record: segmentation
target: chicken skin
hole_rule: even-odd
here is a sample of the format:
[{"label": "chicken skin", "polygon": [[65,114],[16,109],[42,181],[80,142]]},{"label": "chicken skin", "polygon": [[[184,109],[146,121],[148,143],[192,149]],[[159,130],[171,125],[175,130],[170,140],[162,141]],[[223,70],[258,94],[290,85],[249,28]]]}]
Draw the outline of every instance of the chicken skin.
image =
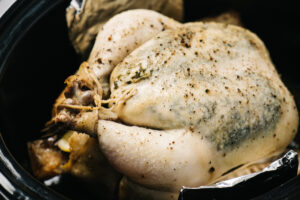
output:
[{"label": "chicken skin", "polygon": [[253,33],[241,27],[220,23],[208,22],[204,23],[200,22],[182,24],[152,11],[142,10],[131,10],[111,18],[99,33],[88,61],[82,64],[78,72],[67,79],[67,86],[54,106],[53,118],[48,125],[51,129],[62,126],[72,130],[81,131],[98,138],[100,149],[112,167],[123,175],[121,198],[132,198],[125,192],[136,185],[140,194],[132,194],[140,198],[169,199],[176,199],[182,186],[190,187],[211,184],[229,170],[237,166],[258,160],[284,150],[296,135],[298,124],[298,113],[293,97],[281,80],[262,41]]}]

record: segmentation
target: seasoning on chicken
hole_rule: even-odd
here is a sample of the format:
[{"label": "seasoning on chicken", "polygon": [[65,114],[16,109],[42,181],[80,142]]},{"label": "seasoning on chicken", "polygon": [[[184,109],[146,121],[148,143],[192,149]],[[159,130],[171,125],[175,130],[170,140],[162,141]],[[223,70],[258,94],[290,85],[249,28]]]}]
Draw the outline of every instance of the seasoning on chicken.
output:
[{"label": "seasoning on chicken", "polygon": [[[181,24],[150,11],[139,10],[126,12],[111,19],[100,32],[88,62],[82,64],[77,74],[67,79],[67,87],[54,106],[54,114],[50,129],[62,126],[90,134],[98,138],[101,151],[115,169],[124,175],[121,187],[120,197],[129,198],[135,196],[159,199],[176,199],[182,186],[190,187],[211,184],[232,168],[258,160],[284,150],[296,134],[298,125],[298,113],[293,97],[282,82],[272,63],[267,50],[263,43],[256,35],[245,29],[237,26],[211,22],[205,23],[200,22]],[[134,193],[130,188],[135,187],[140,188]]]}]

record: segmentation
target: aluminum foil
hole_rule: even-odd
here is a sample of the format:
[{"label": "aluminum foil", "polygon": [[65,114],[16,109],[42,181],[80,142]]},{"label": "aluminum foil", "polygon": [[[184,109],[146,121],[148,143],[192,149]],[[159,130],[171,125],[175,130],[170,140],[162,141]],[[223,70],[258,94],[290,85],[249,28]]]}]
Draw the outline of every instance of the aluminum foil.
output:
[{"label": "aluminum foil", "polygon": [[208,186],[194,187],[196,188],[183,187],[180,193],[179,200],[195,200],[200,198],[205,200],[214,199],[251,199],[258,196],[263,194],[280,185],[286,182],[297,175],[298,165],[298,156],[296,152],[291,150],[284,155],[284,156],[273,162],[269,166],[265,168],[261,171],[243,176],[220,182],[213,185]]},{"label": "aluminum foil", "polygon": [[108,0],[72,0],[69,6],[66,11],[66,16],[67,24],[69,31],[69,36],[73,46],[78,54],[84,56],[82,57],[86,59],[91,49],[98,31],[104,24],[107,21],[113,16],[123,11],[131,9],[136,9],[141,8],[154,10],[182,22],[183,16],[183,0],[115,0],[114,1]]}]

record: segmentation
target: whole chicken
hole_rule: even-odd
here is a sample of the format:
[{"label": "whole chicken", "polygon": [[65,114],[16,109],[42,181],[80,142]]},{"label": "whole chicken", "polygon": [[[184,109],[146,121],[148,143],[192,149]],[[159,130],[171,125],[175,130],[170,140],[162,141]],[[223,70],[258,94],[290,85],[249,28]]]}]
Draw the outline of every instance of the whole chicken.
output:
[{"label": "whole chicken", "polygon": [[182,186],[193,187],[212,183],[230,169],[269,156],[278,151],[283,151],[295,136],[298,125],[298,113],[293,97],[282,82],[272,63],[267,50],[262,41],[253,33],[241,27],[226,24],[210,22],[205,23],[199,22],[182,24],[152,11],[144,10],[132,10],[120,14],[112,18],[99,33],[88,61],[83,63],[77,73],[66,80],[67,86],[53,107],[53,118],[47,126],[52,130],[62,127],[86,133],[98,138],[100,149],[111,165],[125,177],[121,182],[120,198],[127,199],[176,199]]}]

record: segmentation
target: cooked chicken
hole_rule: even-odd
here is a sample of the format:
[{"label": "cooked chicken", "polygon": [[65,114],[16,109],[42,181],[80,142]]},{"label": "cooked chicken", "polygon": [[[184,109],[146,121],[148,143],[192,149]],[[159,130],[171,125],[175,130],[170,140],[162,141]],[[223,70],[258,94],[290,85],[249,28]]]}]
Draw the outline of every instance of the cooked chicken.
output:
[{"label": "cooked chicken", "polygon": [[[53,110],[53,118],[48,124],[57,124],[61,122],[75,129],[85,132],[94,133],[95,129],[94,124],[96,123],[98,114],[103,119],[115,119],[118,117],[108,109],[101,107],[101,104],[108,102],[102,100],[102,97],[106,98],[109,94],[109,89],[108,78],[113,68],[136,48],[153,37],[158,33],[167,29],[171,29],[178,28],[181,24],[156,12],[148,10],[139,9],[124,12],[114,17],[108,21],[98,35],[93,49],[89,58],[88,63],[83,63],[77,73],[66,80],[67,86],[55,103]],[[79,108],[84,111],[79,113],[70,111],[68,108]]]},{"label": "cooked chicken", "polygon": [[128,11],[117,15],[107,22],[97,36],[97,38],[88,61],[96,76],[99,79],[105,94],[107,94],[108,86],[108,78],[113,68],[125,58],[133,50],[163,30],[176,28],[181,25],[177,22],[153,11],[147,10],[135,10],[133,11]]},{"label": "cooked chicken", "polygon": [[[254,34],[244,28],[218,23],[195,23],[181,24],[151,11],[138,10],[125,12],[111,19],[99,34],[88,63],[84,63],[76,74],[67,80],[67,87],[56,103],[54,110],[54,118],[50,124],[59,123],[71,129],[80,130],[98,137],[100,148],[112,166],[126,176],[121,186],[130,190],[134,184],[140,188],[136,196],[150,195],[156,199],[176,199],[181,186],[198,186],[212,183],[224,173],[237,166],[261,159],[279,151],[283,151],[295,136],[298,125],[298,113],[292,96],[282,82],[271,61],[263,42]],[[121,197],[132,198],[123,192]],[[108,108],[101,105],[107,104]]]},{"label": "cooked chicken", "polygon": [[298,117],[294,100],[281,81],[271,62],[268,54],[262,42],[253,34],[248,31],[238,27],[212,23],[192,23],[175,30],[165,31],[135,50],[120,63],[113,71],[111,77],[111,99],[116,98],[125,94],[129,91],[134,91],[129,99],[116,109],[118,117],[127,124],[136,126],[123,125],[119,123],[100,120],[98,130],[100,145],[104,153],[113,165],[120,171],[130,177],[133,181],[152,188],[165,188],[171,191],[178,190],[182,185],[195,186],[209,183],[231,168],[247,162],[261,158],[280,149],[284,149],[293,138],[298,124]]}]

